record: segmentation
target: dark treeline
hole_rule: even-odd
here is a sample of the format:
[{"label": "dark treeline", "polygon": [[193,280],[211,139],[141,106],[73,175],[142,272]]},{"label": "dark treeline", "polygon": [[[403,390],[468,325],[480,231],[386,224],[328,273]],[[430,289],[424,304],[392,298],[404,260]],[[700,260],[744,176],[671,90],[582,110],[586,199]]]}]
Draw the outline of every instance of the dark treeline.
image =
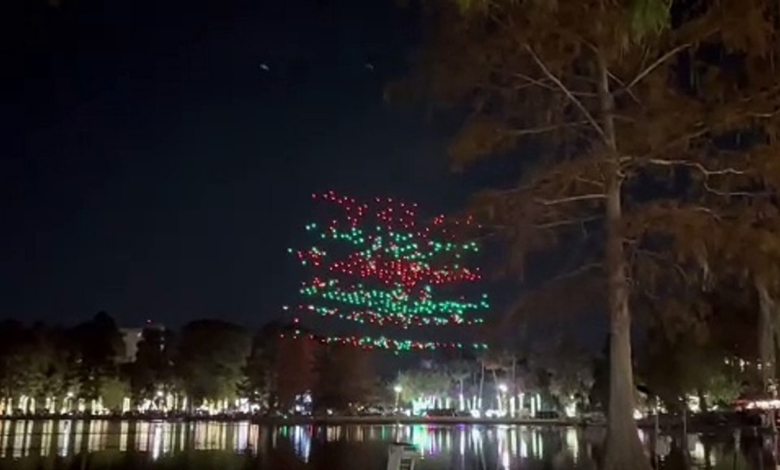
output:
[{"label": "dark treeline", "polygon": [[[98,414],[113,412],[236,412],[287,413],[295,410],[349,412],[362,407],[408,405],[426,408],[443,407],[491,409],[508,405],[509,397],[526,396],[516,401],[518,411],[575,409],[577,413],[607,409],[609,347],[594,354],[576,345],[576,340],[564,334],[534,341],[519,340],[502,346],[497,344],[479,356],[422,361],[418,367],[400,372],[391,383],[381,383],[377,375],[371,351],[344,345],[328,345],[292,334],[300,327],[273,322],[254,332],[238,325],[219,320],[195,320],[176,331],[152,324],[133,329],[120,329],[110,315],[101,312],[88,321],[69,327],[54,327],[41,324],[26,325],[13,319],[0,323],[0,405],[2,414],[21,413],[51,414],[68,413]],[[652,394],[638,406],[651,405],[657,396],[668,410],[688,409],[692,396],[703,412],[715,405],[729,405],[739,396],[762,390],[756,338],[759,299],[736,286],[722,285],[706,298],[711,308],[697,321],[646,316],[647,339],[636,353],[636,381]],[[536,407],[528,405],[530,395],[541,399]]]},{"label": "dark treeline", "polygon": [[66,412],[97,413],[144,410],[149,411],[184,411],[291,410],[304,395],[311,398],[314,408],[344,409],[376,398],[377,382],[369,352],[335,345],[325,345],[309,339],[294,338],[289,327],[275,323],[267,325],[254,334],[243,327],[219,320],[199,320],[186,324],[179,332],[153,325],[137,329],[120,329],[108,314],[100,313],[88,321],[69,328],[47,326],[40,323],[30,326],[11,319],[0,323],[0,396],[4,413],[57,413]]}]

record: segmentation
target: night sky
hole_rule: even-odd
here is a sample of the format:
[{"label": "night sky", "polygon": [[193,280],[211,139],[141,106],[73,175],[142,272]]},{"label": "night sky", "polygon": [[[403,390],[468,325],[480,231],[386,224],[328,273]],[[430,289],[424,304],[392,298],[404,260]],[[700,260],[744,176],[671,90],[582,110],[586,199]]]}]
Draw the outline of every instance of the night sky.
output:
[{"label": "night sky", "polygon": [[418,202],[432,211],[449,210],[462,202],[467,192],[460,176],[448,173],[442,139],[415,114],[383,101],[383,86],[406,70],[408,58],[419,38],[419,20],[412,9],[400,9],[393,0],[350,0],[218,1],[62,0],[59,8],[32,9],[18,26],[23,50],[14,50],[25,78],[2,92],[4,133],[9,133],[0,171],[2,198],[0,315],[69,324],[106,310],[125,327],[150,319],[175,327],[199,317],[215,317],[255,327],[277,316],[282,304],[294,302],[301,273],[286,251],[314,213],[310,193],[328,188],[359,195],[394,195]]}]

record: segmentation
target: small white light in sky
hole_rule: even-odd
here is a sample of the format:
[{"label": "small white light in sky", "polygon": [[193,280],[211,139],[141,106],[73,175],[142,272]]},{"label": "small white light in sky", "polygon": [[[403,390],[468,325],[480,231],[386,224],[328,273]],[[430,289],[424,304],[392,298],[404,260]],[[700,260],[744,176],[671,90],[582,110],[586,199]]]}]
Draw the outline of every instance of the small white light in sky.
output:
[{"label": "small white light in sky", "polygon": [[270,69],[268,65],[264,63],[261,63],[260,66],[261,69],[267,71],[271,70]]}]

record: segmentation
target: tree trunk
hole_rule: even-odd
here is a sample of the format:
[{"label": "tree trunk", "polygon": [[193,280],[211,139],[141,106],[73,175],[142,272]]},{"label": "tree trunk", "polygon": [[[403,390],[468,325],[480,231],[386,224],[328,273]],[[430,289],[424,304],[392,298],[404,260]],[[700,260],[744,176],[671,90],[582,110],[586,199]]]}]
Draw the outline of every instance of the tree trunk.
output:
[{"label": "tree trunk", "polygon": [[628,300],[629,296],[626,263],[621,231],[622,219],[621,187],[622,179],[614,125],[614,99],[610,92],[607,65],[602,55],[598,53],[599,81],[599,95],[603,130],[610,161],[606,193],[607,245],[606,249],[611,339],[610,370],[610,390],[604,470],[650,470],[651,466],[640,440],[636,423],[633,416],[635,405],[634,400],[635,388],[633,379],[631,343],[631,321]]},{"label": "tree trunk", "polygon": [[705,413],[709,412],[709,406],[707,400],[707,398],[704,392],[705,391],[700,388],[697,389],[697,394],[699,401],[699,408],[701,413]]},{"label": "tree trunk", "polygon": [[481,372],[479,390],[478,407],[480,411],[480,413],[483,409],[483,397],[484,381],[485,371],[484,362],[480,361],[481,368]]},{"label": "tree trunk", "polygon": [[774,325],[773,318],[775,307],[775,303],[763,279],[757,276],[754,280],[759,297],[760,305],[758,327],[758,341],[760,364],[760,374],[762,381],[762,392],[767,393],[774,378],[775,359],[774,330]]},{"label": "tree trunk", "polygon": [[461,376],[458,380],[459,382],[458,410],[463,412],[466,407],[464,403],[464,382],[465,378]]}]

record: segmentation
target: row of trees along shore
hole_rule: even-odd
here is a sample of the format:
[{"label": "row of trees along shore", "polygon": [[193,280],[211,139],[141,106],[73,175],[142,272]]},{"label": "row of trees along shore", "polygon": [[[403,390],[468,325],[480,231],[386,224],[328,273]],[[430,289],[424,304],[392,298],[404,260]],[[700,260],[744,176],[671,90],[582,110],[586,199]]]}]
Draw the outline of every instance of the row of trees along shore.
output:
[{"label": "row of trees along shore", "polygon": [[[124,331],[140,336],[134,356],[130,358],[121,331],[110,316],[101,312],[91,320],[69,328],[58,328],[37,324],[28,326],[15,321],[0,322],[0,399],[2,414],[125,411],[170,411],[191,412],[205,407],[213,411],[291,411],[308,392],[313,401],[313,409],[349,412],[360,406],[391,406],[423,403],[425,408],[450,407],[466,410],[512,409],[512,416],[527,416],[528,411],[544,409],[563,413],[604,410],[609,406],[609,343],[598,355],[579,347],[571,337],[517,338],[512,347],[495,347],[476,356],[422,358],[417,366],[379,380],[372,352],[350,346],[330,346],[293,334],[301,325],[269,324],[254,333],[239,326],[218,320],[195,320],[176,332],[153,325]],[[652,339],[637,357],[637,380],[654,392],[649,401],[659,398],[667,410],[678,411],[689,405],[691,397],[696,397],[703,412],[713,405],[730,405],[738,395],[762,390],[760,361],[755,339],[759,317],[759,295],[747,295],[735,285],[724,287],[708,301],[726,308],[708,314],[712,322],[677,326],[676,334],[668,335],[662,322],[653,322],[647,334]],[[521,396],[538,398],[544,405],[531,406]]]},{"label": "row of trees along shore", "polygon": [[29,327],[13,320],[0,323],[0,397],[5,412],[43,412],[58,413],[62,410],[85,412],[128,410],[128,402],[134,411],[144,403],[153,410],[163,408],[189,412],[205,406],[221,410],[235,409],[240,401],[268,409],[289,410],[294,407],[296,398],[310,390],[316,406],[344,410],[348,404],[377,401],[378,385],[369,353],[346,346],[325,346],[314,340],[293,337],[293,328],[270,323],[254,335],[242,327],[219,320],[199,320],[186,324],[179,332],[157,327],[144,328],[134,360],[127,360],[126,343],[114,320],[106,313],[99,313],[93,319],[70,328],[56,328],[38,324]]},{"label": "row of trees along shore", "polygon": [[429,115],[444,111],[447,125],[462,118],[450,150],[457,167],[488,165],[485,156],[518,178],[495,182],[495,189],[476,197],[475,208],[498,237],[507,239],[521,267],[530,254],[562,269],[524,299],[518,310],[551,312],[551,300],[566,298],[566,310],[602,306],[609,312],[611,340],[607,451],[602,467],[607,470],[650,469],[633,420],[635,386],[632,361],[632,317],[646,313],[660,321],[665,339],[674,336],[679,325],[706,324],[712,312],[702,298],[726,284],[739,284],[754,291],[761,302],[761,353],[767,386],[776,348],[778,221],[777,188],[780,181],[780,148],[777,144],[780,116],[780,3],[768,0],[433,0],[420,2],[429,13],[424,43],[414,60],[414,73],[388,89],[390,99],[423,98]]}]

